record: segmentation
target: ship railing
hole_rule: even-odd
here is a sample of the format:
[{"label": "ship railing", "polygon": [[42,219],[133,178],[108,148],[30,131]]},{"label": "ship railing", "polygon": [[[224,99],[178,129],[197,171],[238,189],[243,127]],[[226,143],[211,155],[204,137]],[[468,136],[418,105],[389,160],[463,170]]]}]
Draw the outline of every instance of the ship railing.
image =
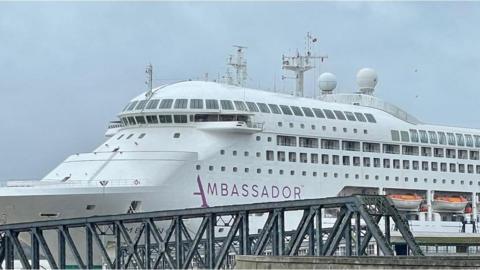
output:
[{"label": "ship railing", "polygon": [[7,181],[3,187],[56,187],[60,188],[68,186],[69,187],[131,187],[136,186],[145,185],[149,182],[147,180],[135,179],[115,179],[93,180],[70,180],[48,179],[40,180],[19,180]]}]

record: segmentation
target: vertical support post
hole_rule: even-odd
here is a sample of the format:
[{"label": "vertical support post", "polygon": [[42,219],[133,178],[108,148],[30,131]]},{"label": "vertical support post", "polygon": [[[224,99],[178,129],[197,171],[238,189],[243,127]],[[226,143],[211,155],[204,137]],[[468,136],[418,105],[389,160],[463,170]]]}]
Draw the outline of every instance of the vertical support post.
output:
[{"label": "vertical support post", "polygon": [[345,246],[345,250],[346,256],[352,256],[352,250],[351,231],[351,218],[350,218],[345,222],[347,223],[344,230]]},{"label": "vertical support post", "polygon": [[315,233],[314,224],[314,220],[312,219],[309,224],[308,231],[309,238],[308,245],[308,255],[310,256],[314,256],[315,254]]},{"label": "vertical support post", "polygon": [[87,269],[93,269],[94,265],[93,264],[93,242],[92,233],[90,229],[86,226],[85,227],[86,246],[86,263]]},{"label": "vertical support post", "polygon": [[433,214],[432,205],[432,201],[434,197],[434,191],[432,190],[427,190],[427,209],[427,221],[433,221]]},{"label": "vertical support post", "polygon": [[216,218],[214,214],[209,214],[207,218],[208,218],[207,233],[207,240],[206,238],[207,245],[205,249],[206,255],[206,268],[213,269],[215,264],[215,232],[214,228],[215,224],[215,218]]},{"label": "vertical support post", "polygon": [[390,235],[390,217],[389,215],[385,215],[384,217],[385,221],[384,224],[385,222],[385,238],[387,242],[388,245],[390,245],[391,238]]},{"label": "vertical support post", "polygon": [[113,224],[114,228],[115,237],[116,241],[116,251],[115,268],[117,269],[121,269],[123,268],[122,263],[121,243],[121,233],[118,224]]},{"label": "vertical support post", "polygon": [[179,269],[182,267],[183,263],[183,252],[182,233],[182,227],[181,229],[182,224],[181,217],[177,216],[176,218],[175,216],[175,234],[176,254],[176,268]]},{"label": "vertical support post", "polygon": [[31,264],[33,269],[39,269],[40,267],[40,259],[39,244],[38,240],[33,231],[30,231],[31,245],[31,253],[32,257],[31,260],[32,260]]},{"label": "vertical support post", "polygon": [[5,236],[5,245],[4,249],[5,255],[5,269],[14,269],[14,250],[13,248],[12,241],[8,235],[7,233]]},{"label": "vertical support post", "polygon": [[316,249],[316,255],[318,256],[322,256],[323,252],[323,243],[322,224],[322,208],[321,206],[315,210],[316,233],[315,239]]},{"label": "vertical support post", "polygon": [[64,235],[60,229],[57,229],[58,241],[58,265],[60,269],[65,269],[66,267],[66,242],[65,237]]},{"label": "vertical support post", "polygon": [[356,256],[361,256],[363,255],[361,249],[361,217],[359,212],[357,212],[356,215],[355,219],[356,223],[356,245],[355,243],[356,249]]},{"label": "vertical support post", "polygon": [[472,218],[474,229],[477,224],[477,215],[478,217],[477,208],[477,203],[478,199],[477,198],[477,194],[476,192],[472,192]]},{"label": "vertical support post", "polygon": [[276,212],[276,219],[277,217],[276,223],[277,225],[275,234],[277,234],[278,255],[281,256],[285,255],[285,229],[284,216],[285,214],[284,209],[277,209]]},{"label": "vertical support post", "polygon": [[151,269],[151,254],[152,250],[151,245],[151,230],[150,223],[147,221],[144,222],[145,229],[144,227],[145,241],[145,257],[144,259],[145,269]]},{"label": "vertical support post", "polygon": [[272,242],[272,255],[275,256],[279,256],[279,246],[278,227],[278,218],[277,220],[278,215],[278,211],[275,209],[273,212],[273,225],[271,229],[270,235]]},{"label": "vertical support post", "polygon": [[247,212],[241,212],[240,214],[242,218],[242,222],[240,227],[239,229],[240,249],[240,254],[243,255],[250,255],[251,251],[250,241],[249,234],[249,216]]}]

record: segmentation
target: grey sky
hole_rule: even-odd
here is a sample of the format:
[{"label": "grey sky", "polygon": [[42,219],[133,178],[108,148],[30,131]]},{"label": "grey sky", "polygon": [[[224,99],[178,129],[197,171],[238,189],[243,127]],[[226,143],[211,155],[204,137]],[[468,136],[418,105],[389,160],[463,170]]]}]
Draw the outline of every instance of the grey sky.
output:
[{"label": "grey sky", "polygon": [[[292,89],[293,82],[281,82],[281,55],[303,47],[305,33],[309,31],[320,39],[316,52],[328,54],[329,58],[319,70],[336,73],[339,82],[338,87],[342,92],[355,91],[355,72],[365,66],[375,68],[379,75],[377,95],[405,109],[424,121],[458,126],[479,127],[478,117],[480,113],[478,80],[480,73],[480,2],[410,2],[404,3],[372,2],[238,3],[234,2],[192,3],[183,2],[105,3],[20,3],[2,2],[0,6],[0,87],[2,123],[0,127],[0,179],[33,179],[42,177],[71,153],[90,151],[102,142],[106,125],[129,100],[144,90],[144,67],[150,62],[154,65],[156,85],[169,80],[195,79],[208,71],[211,78],[224,73],[226,57],[231,53],[233,43],[248,46],[247,55],[251,87],[272,88],[275,75],[278,89]],[[312,73],[307,79],[308,94],[312,93],[314,77]]]}]

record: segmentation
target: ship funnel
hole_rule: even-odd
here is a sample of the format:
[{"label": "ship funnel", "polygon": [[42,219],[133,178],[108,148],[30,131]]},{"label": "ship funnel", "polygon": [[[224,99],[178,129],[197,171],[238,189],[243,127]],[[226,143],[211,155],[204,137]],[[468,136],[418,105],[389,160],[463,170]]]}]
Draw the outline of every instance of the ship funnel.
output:
[{"label": "ship funnel", "polygon": [[333,90],[336,88],[337,84],[336,76],[334,74],[326,72],[321,74],[318,79],[318,84],[322,95],[331,94],[332,94]]},{"label": "ship funnel", "polygon": [[356,76],[357,84],[359,88],[359,92],[362,94],[369,95],[373,95],[375,86],[376,86],[378,78],[375,70],[371,68],[363,68],[358,71],[358,72]]}]

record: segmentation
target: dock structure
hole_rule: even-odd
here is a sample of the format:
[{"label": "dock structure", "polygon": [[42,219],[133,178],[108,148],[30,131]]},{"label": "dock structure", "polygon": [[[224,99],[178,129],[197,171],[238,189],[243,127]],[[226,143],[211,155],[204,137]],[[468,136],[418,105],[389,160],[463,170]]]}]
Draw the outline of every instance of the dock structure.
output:
[{"label": "dock structure", "polygon": [[[367,256],[366,249],[369,243],[374,242],[380,251],[375,255],[394,256],[391,239],[391,230],[393,226],[412,256],[424,256],[410,230],[407,221],[399,213],[388,198],[382,196],[358,195],[355,196],[276,202],[163,211],[79,218],[0,225],[0,264],[9,269],[14,269],[14,261],[19,261],[24,269],[39,268],[41,259],[46,260],[52,269],[62,269],[74,265],[86,269],[96,268],[100,265],[110,269],[143,268],[162,268],[185,269],[193,267],[215,269],[233,266],[227,258],[233,255],[263,255],[267,253],[276,256],[299,256],[300,249],[302,255],[317,256],[335,256],[340,244],[345,247],[345,256]],[[300,213],[294,230],[285,230],[285,218],[292,212]],[[336,212],[336,219],[332,226],[324,228],[322,220],[324,211]],[[260,226],[257,219],[255,226],[261,230],[253,231],[253,220],[263,215]],[[224,225],[225,230],[220,233],[215,229],[220,225]],[[74,239],[82,239],[81,243]]]}]

